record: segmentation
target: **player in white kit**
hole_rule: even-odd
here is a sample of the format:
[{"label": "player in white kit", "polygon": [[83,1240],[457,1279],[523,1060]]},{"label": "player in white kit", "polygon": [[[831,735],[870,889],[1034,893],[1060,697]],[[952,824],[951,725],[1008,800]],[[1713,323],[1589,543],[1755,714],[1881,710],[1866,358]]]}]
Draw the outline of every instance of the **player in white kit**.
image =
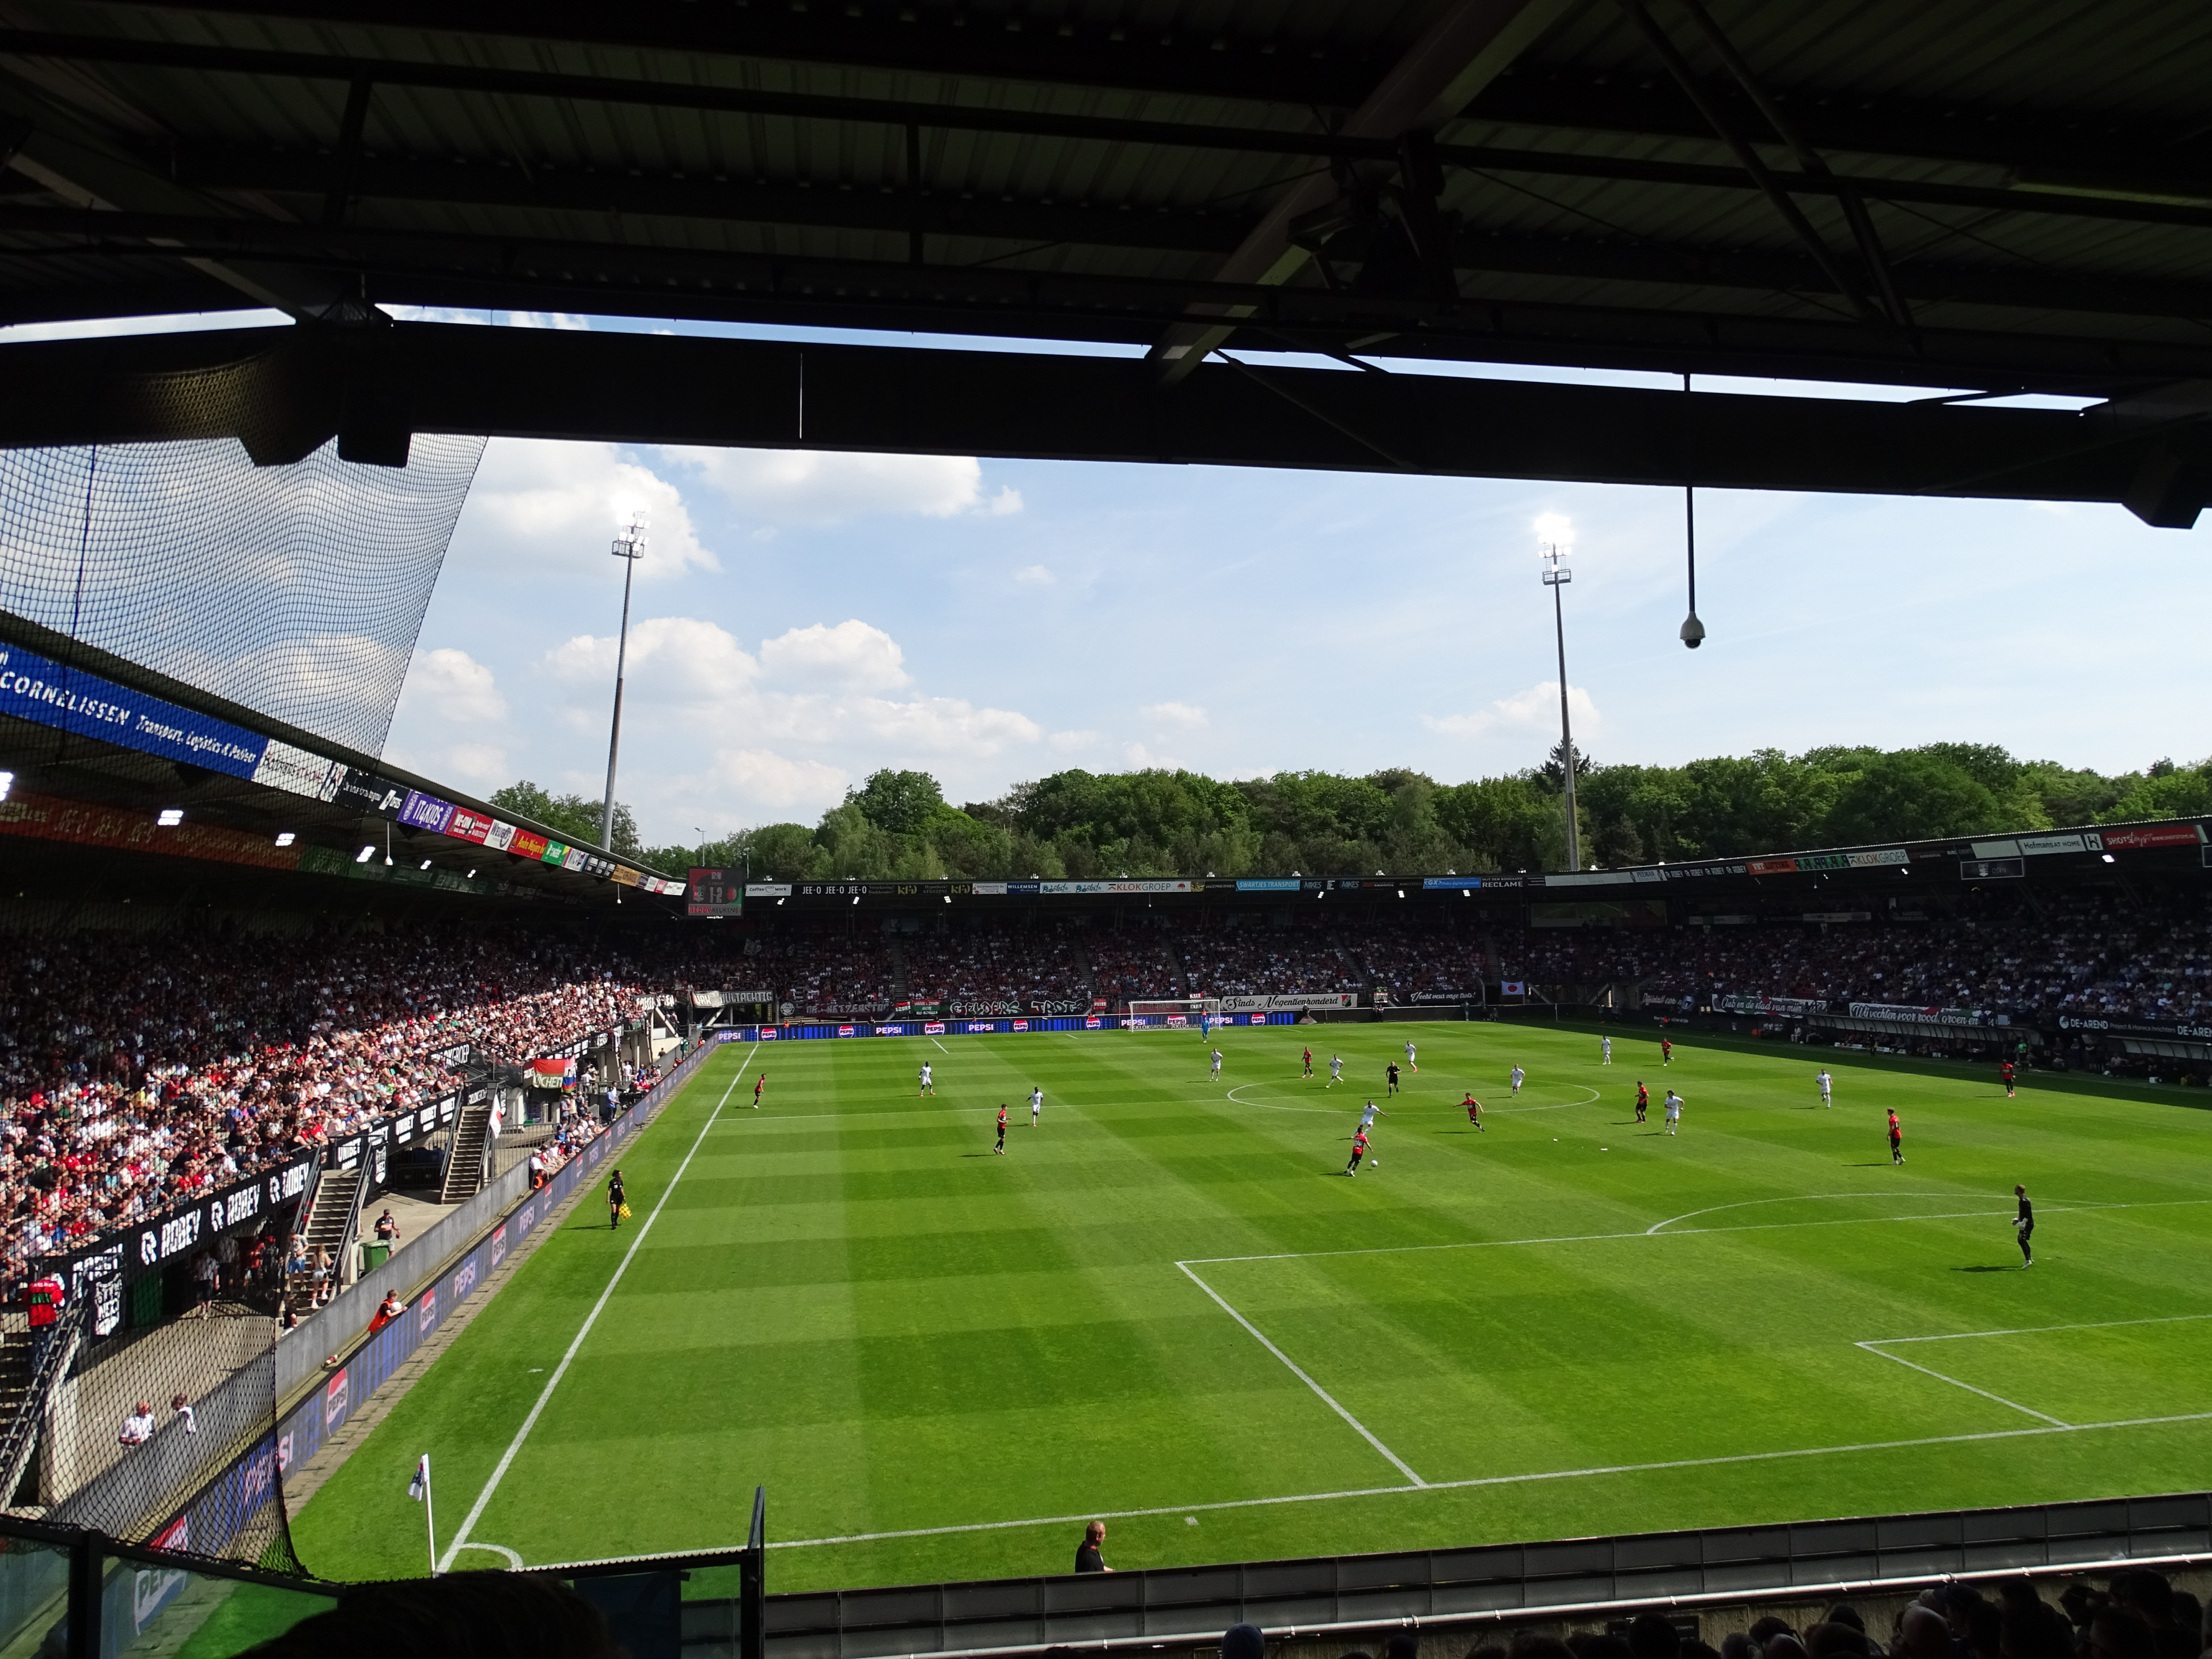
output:
[{"label": "player in white kit", "polygon": [[1612,1055],[1612,1041],[1609,1036],[1601,1038],[1601,1064],[1607,1066],[1613,1063]]},{"label": "player in white kit", "polygon": [[934,1095],[932,1064],[928,1062],[924,1062],[920,1070],[920,1088],[917,1095]]},{"label": "player in white kit", "polygon": [[1042,1107],[1042,1095],[1041,1086],[1033,1086],[1029,1102],[1032,1115],[1032,1127],[1037,1127]]},{"label": "player in white kit", "polygon": [[1670,1088],[1667,1092],[1664,1102],[1665,1112],[1666,1133],[1671,1136],[1676,1133],[1684,1103],[1683,1097]]},{"label": "player in white kit", "polygon": [[1366,1103],[1360,1121],[1359,1127],[1363,1131],[1370,1128],[1380,1110],[1375,1102],[1370,1100]]},{"label": "player in white kit", "polygon": [[1341,1081],[1341,1071],[1343,1061],[1340,1056],[1332,1055],[1329,1064],[1330,1081],[1327,1086],[1334,1086]]},{"label": "player in white kit", "polygon": [[1510,1069],[1510,1077],[1512,1095],[1517,1097],[1525,1078],[1525,1072],[1517,1063]]},{"label": "player in white kit", "polygon": [[1405,1045],[1407,1071],[1417,1073],[1419,1069],[1416,1060],[1416,1043],[1409,1039]]},{"label": "player in white kit", "polygon": [[1217,1048],[1212,1051],[1211,1062],[1211,1075],[1215,1081],[1220,1077],[1223,1059],[1222,1052]]},{"label": "player in white kit", "polygon": [[1817,1075],[1816,1081],[1818,1085],[1822,1107],[1832,1107],[1832,1077],[1825,1067]]}]

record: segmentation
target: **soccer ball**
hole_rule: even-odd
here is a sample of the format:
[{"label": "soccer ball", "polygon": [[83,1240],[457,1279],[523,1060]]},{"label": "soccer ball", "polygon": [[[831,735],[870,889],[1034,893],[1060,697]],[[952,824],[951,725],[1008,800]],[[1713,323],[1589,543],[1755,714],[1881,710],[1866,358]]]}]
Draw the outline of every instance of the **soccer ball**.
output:
[{"label": "soccer ball", "polygon": [[1367,1160],[1370,1168],[1379,1167],[1379,1156],[1370,1156]]}]

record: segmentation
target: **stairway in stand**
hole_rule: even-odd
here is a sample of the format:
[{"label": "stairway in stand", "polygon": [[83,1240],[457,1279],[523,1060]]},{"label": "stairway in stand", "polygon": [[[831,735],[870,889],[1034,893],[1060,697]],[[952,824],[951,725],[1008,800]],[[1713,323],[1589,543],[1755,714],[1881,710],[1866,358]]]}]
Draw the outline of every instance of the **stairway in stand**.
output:
[{"label": "stairway in stand", "polygon": [[330,1254],[334,1280],[344,1267],[340,1256],[352,1224],[363,1174],[357,1170],[325,1170],[315,1185],[313,1204],[304,1228],[308,1269],[290,1274],[288,1287],[295,1308],[304,1311],[315,1304],[313,1265],[326,1249]]},{"label": "stairway in stand", "polygon": [[445,1169],[439,1201],[444,1204],[457,1203],[474,1194],[483,1185],[486,1146],[489,1133],[490,1103],[467,1106],[456,1124],[451,1149]]}]

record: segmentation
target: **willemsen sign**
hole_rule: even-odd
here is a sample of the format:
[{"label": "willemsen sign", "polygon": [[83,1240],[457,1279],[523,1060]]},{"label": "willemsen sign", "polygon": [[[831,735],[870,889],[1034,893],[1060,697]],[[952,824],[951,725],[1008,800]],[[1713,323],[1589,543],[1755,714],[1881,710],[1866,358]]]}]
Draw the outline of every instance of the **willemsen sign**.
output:
[{"label": "willemsen sign", "polygon": [[283,1418],[273,1432],[249,1447],[204,1486],[158,1535],[185,1535],[202,1553],[220,1554],[271,1498],[281,1474],[311,1455],[404,1364],[424,1339],[534,1227],[546,1222],[580,1185],[594,1182],[610,1152],[644,1126],[712,1050],[700,1048],[647,1097],[626,1113],[462,1258],[420,1293],[410,1316],[395,1320],[357,1346],[330,1377]]}]

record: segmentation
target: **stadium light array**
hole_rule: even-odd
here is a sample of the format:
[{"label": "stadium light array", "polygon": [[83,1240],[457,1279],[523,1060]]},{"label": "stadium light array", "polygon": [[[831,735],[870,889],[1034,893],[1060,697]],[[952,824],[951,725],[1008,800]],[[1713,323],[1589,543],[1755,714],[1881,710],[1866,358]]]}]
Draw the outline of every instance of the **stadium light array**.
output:
[{"label": "stadium light array", "polygon": [[174,827],[180,824],[184,815],[181,808],[172,807],[161,810],[157,815],[157,824],[161,827]]},{"label": "stadium light array", "polygon": [[2102,861],[2110,864],[2117,862],[2114,855],[2108,852],[2101,854]]},{"label": "stadium light array", "polygon": [[374,844],[365,844],[356,856],[356,864],[364,864],[369,861],[374,855],[376,849]]},{"label": "stadium light array", "polygon": [[15,775],[10,771],[0,771],[0,801],[4,801],[11,792]]},{"label": "stadium light array", "polygon": [[432,860],[428,858],[421,861],[420,869],[427,871],[432,867]]},{"label": "stadium light array", "polygon": [[279,848],[288,847],[294,844],[295,840],[295,832],[284,831],[276,835],[274,844]]},{"label": "stadium light array", "polygon": [[475,869],[471,869],[467,873],[466,878],[472,880],[476,878],[477,872]]}]

